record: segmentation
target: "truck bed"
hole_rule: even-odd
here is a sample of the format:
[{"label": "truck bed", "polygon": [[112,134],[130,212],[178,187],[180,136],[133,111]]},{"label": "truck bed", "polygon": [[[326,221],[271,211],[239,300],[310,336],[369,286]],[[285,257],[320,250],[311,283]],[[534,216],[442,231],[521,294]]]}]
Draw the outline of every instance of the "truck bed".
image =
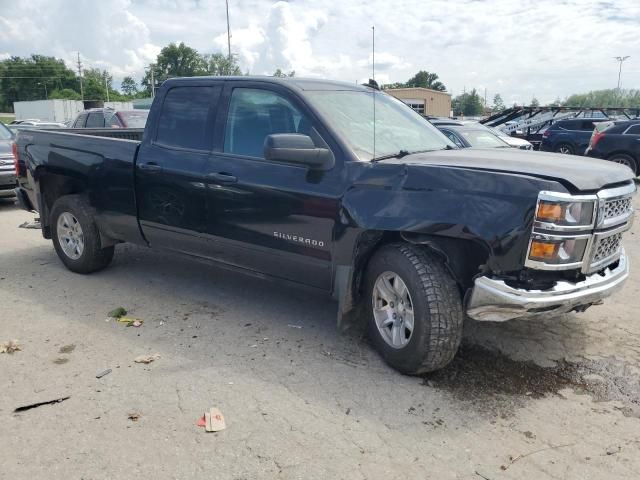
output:
[{"label": "truck bed", "polygon": [[140,129],[51,129],[47,130],[23,130],[19,132],[16,141],[20,154],[20,168],[27,170],[23,151],[28,154],[28,167],[40,191],[36,191],[28,181],[19,182],[25,189],[33,206],[40,211],[44,205],[50,209],[48,195],[53,194],[82,192],[89,195],[97,212],[96,219],[103,233],[113,240],[141,239],[137,222],[135,187],[135,160],[144,130]]}]

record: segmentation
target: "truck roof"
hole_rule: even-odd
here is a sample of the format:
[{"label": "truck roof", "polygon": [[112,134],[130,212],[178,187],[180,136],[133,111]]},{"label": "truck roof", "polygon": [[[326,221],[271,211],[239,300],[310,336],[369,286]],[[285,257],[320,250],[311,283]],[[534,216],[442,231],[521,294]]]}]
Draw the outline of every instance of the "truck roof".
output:
[{"label": "truck roof", "polygon": [[213,80],[222,81],[226,80],[237,81],[252,81],[284,85],[290,88],[296,88],[300,90],[307,90],[312,91],[322,90],[345,91],[371,91],[370,87],[362,86],[354,83],[310,78],[283,77],[261,76],[251,76],[214,76],[182,77],[172,78],[165,81],[163,85],[194,83],[205,80]]}]

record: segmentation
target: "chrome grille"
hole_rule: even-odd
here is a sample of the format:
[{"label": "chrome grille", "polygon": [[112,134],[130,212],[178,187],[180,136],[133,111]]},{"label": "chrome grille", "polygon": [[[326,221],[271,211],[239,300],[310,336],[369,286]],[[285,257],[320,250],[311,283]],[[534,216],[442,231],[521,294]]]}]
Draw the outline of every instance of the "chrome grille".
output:
[{"label": "chrome grille", "polygon": [[631,197],[627,197],[613,200],[605,202],[604,215],[604,219],[609,219],[619,217],[628,213],[632,210],[632,202]]},{"label": "chrome grille", "polygon": [[620,252],[621,245],[622,233],[617,233],[608,237],[600,238],[597,242],[594,251],[593,261],[594,263],[602,261],[607,259]]}]

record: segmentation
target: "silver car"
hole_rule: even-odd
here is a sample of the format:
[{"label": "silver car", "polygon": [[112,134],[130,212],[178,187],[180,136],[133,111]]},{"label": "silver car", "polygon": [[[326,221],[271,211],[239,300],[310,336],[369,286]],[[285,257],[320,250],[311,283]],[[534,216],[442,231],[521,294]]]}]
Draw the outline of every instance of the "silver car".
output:
[{"label": "silver car", "polygon": [[14,136],[13,134],[4,124],[0,123],[0,198],[14,197],[15,195],[16,180],[14,162],[12,151],[12,147]]}]

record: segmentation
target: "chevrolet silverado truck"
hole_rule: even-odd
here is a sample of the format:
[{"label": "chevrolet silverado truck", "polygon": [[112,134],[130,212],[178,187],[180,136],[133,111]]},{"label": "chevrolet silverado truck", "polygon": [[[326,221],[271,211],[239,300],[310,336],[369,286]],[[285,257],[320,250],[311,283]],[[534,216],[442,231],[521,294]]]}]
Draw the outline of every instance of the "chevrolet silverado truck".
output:
[{"label": "chevrolet silverado truck", "polygon": [[196,256],[263,277],[330,293],[338,302],[338,325],[341,330],[357,320],[366,322],[373,343],[388,364],[409,375],[440,369],[452,360],[460,344],[464,319],[491,321],[531,318],[587,309],[620,288],[630,271],[620,238],[632,222],[633,174],[628,168],[608,162],[512,149],[460,150],[411,108],[374,87],[318,80],[247,77],[202,77],[167,80],[156,95],[144,130],[20,131],[15,151],[19,201],[25,209],[39,211],[44,238],[51,239],[59,258],[70,271],[86,274],[106,267],[112,259],[115,245],[124,242]]}]

